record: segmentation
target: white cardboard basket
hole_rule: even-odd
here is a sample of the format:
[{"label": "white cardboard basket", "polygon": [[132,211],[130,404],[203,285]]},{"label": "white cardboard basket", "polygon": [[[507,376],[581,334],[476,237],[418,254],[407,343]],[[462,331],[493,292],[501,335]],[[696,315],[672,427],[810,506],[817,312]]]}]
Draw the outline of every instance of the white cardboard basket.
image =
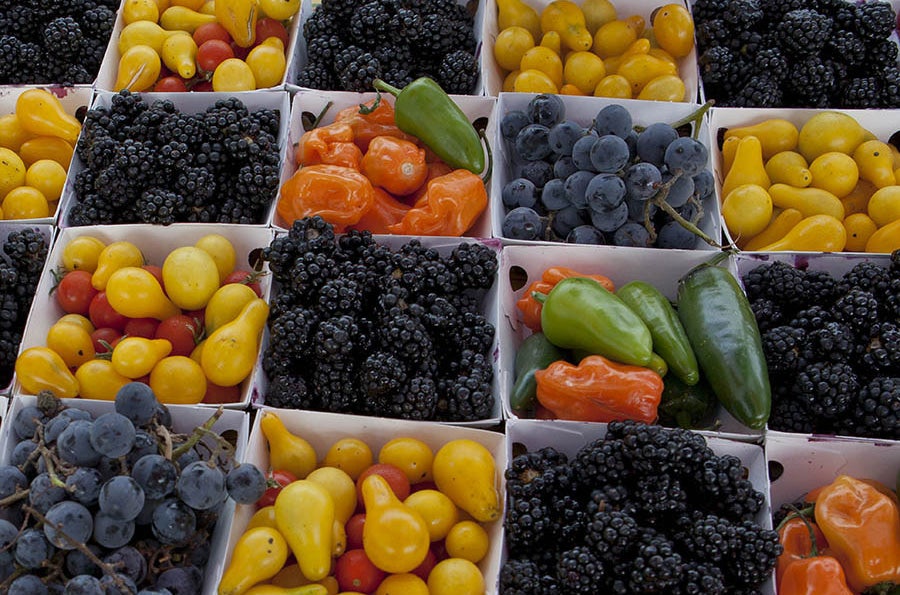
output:
[{"label": "white cardboard basket", "polygon": [[[546,269],[555,266],[566,266],[584,274],[602,274],[611,279],[617,288],[631,281],[638,280],[650,283],[674,303],[677,297],[678,280],[694,267],[708,261],[712,253],[705,251],[657,250],[652,253],[640,248],[542,245],[544,246],[506,246],[502,253],[499,274],[499,289],[500,391],[506,417],[510,420],[519,420],[517,413],[510,408],[509,397],[515,382],[515,357],[519,346],[532,332],[522,323],[516,304],[533,281],[539,280]],[[750,429],[739,422],[720,406],[715,417],[721,424],[716,431],[701,431],[702,434],[746,441],[760,441],[763,433]],[[513,288],[511,270],[517,276],[526,275],[525,285]],[[737,269],[732,259],[728,259],[724,265],[736,277]]]},{"label": "white cardboard basket", "polygon": [[[288,430],[310,442],[321,461],[330,446],[340,439],[350,437],[362,440],[368,444],[376,458],[381,447],[390,440],[399,437],[414,437],[428,444],[435,453],[444,444],[452,440],[465,438],[478,442],[490,451],[496,461],[496,484],[502,498],[505,483],[503,473],[507,465],[507,449],[505,436],[501,433],[428,422],[419,422],[337,414],[266,408],[257,412],[251,432],[244,462],[252,463],[265,470],[269,465],[267,442],[259,424],[264,410],[276,413]],[[502,519],[484,525],[490,537],[490,547],[486,556],[478,565],[484,576],[489,593],[498,580],[502,539]],[[243,533],[256,509],[254,505],[237,505],[235,511],[223,566],[227,566],[236,542]],[[216,575],[216,584],[221,575]]]},{"label": "white cardboard basket", "polygon": [[[62,254],[65,247],[72,239],[83,236],[93,236],[108,244],[115,241],[127,240],[139,247],[148,263],[161,266],[170,251],[180,246],[191,246],[204,235],[216,233],[223,235],[231,241],[237,254],[236,269],[253,270],[250,254],[255,250],[265,248],[271,242],[272,230],[263,227],[216,224],[175,224],[166,227],[147,225],[124,225],[68,228],[61,231],[48,257],[47,264],[40,280],[20,347],[20,353],[29,347],[44,346],[48,329],[65,313],[50,290],[56,285],[53,272],[62,266]],[[255,366],[249,377],[242,382],[241,400],[227,404],[226,408],[245,408],[249,402],[260,370]],[[271,279],[265,274],[260,280],[264,298],[268,301]],[[11,394],[17,395],[25,392],[19,381],[15,380]],[[218,406],[200,403],[202,407]]]},{"label": "white cardboard basket", "polygon": [[[282,157],[282,165],[278,196],[275,203],[280,199],[282,186],[289,180],[298,169],[295,160],[296,147],[305,131],[303,124],[303,115],[307,114],[314,119],[325,110],[319,125],[333,124],[335,115],[344,108],[362,104],[375,98],[375,93],[355,93],[339,91],[300,90],[292,99],[288,137]],[[452,98],[472,122],[481,119],[487,119],[486,138],[493,139],[495,135],[496,122],[494,116],[495,102],[494,98],[475,96],[453,95]],[[486,188],[488,195],[488,205],[464,236],[470,237],[487,238],[491,237],[491,184],[487,183]],[[268,223],[279,229],[290,229],[291,222],[282,221],[273,207]],[[382,93],[381,98],[393,105],[395,100],[390,94]]]},{"label": "white cardboard basket", "polygon": [[[234,516],[235,502],[229,498],[221,509],[216,525],[210,540],[209,560],[204,570],[203,595],[215,595],[218,578],[223,572],[227,540]],[[235,453],[235,461],[244,462],[249,436],[249,417],[246,412],[230,410],[225,410],[211,429],[220,434],[229,430],[236,432]],[[180,405],[168,405],[175,432],[188,434],[208,420],[214,412],[213,410]],[[90,412],[95,417],[115,410],[115,404],[111,402],[68,399],[64,405]],[[7,464],[17,443],[11,423],[4,423],[0,432],[0,464]],[[13,419],[23,407],[37,404],[36,397],[28,395],[19,395],[12,399],[6,418]]]},{"label": "white cardboard basket", "polygon": [[[514,178],[515,159],[509,149],[509,143],[500,135],[499,124],[507,112],[514,110],[524,110],[536,94],[520,93],[501,93],[495,115],[496,125],[493,139],[494,155],[494,172],[492,177],[491,202],[492,229],[494,237],[502,238],[505,244],[539,244],[564,245],[564,242],[528,241],[503,238],[502,226],[507,210],[501,198],[503,186]],[[591,125],[597,113],[605,106],[615,104],[624,106],[632,116],[634,124],[646,126],[658,122],[672,123],[696,111],[701,106],[693,103],[677,103],[635,100],[622,100],[603,98],[559,95],[565,106],[565,119],[572,120],[586,127]],[[721,220],[718,200],[708,200],[704,206],[704,214],[698,226],[716,241],[721,242]],[[702,117],[698,139],[713,155],[715,146],[707,117]],[[710,246],[698,238],[694,248],[700,250],[711,250]]]},{"label": "white cardboard basket", "polygon": [[[284,154],[287,137],[290,104],[288,93],[280,90],[262,90],[258,91],[233,93],[140,93],[141,98],[150,105],[157,101],[167,100],[172,102],[177,109],[184,113],[191,114],[202,113],[208,108],[214,106],[217,101],[234,97],[240,100],[251,112],[260,109],[271,109],[279,114],[278,150],[280,155]],[[70,227],[69,214],[73,205],[78,202],[74,187],[75,176],[84,169],[84,164],[75,152],[60,202],[58,225],[63,228]],[[91,106],[92,109],[99,107],[110,108],[112,99],[117,93],[101,91],[97,93]],[[262,222],[253,226],[265,226],[275,208],[275,197],[268,208]]]}]

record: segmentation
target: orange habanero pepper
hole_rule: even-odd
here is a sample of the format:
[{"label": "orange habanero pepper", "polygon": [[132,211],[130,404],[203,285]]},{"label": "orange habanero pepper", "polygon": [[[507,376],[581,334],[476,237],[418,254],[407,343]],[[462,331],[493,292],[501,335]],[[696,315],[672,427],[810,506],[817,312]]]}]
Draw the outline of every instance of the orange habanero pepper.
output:
[{"label": "orange habanero pepper", "polygon": [[441,161],[427,162],[428,170],[425,182],[414,192],[403,199],[415,207],[423,207],[427,202],[427,183],[434,179],[454,171],[450,166]]},{"label": "orange habanero pepper", "polygon": [[338,165],[359,170],[363,152],[354,143],[353,131],[349,124],[343,123],[335,123],[305,132],[300,139],[295,155],[295,162],[299,167],[320,164]]},{"label": "orange habanero pepper", "polygon": [[783,595],[853,595],[853,591],[848,587],[843,569],[839,561],[831,556],[816,555],[799,559],[793,562],[788,566],[778,587],[778,594]]},{"label": "orange habanero pepper", "polygon": [[408,211],[400,223],[390,226],[390,231],[395,234],[437,236],[460,236],[470,227],[487,206],[487,193],[480,177],[464,169],[458,169],[432,180],[428,184],[426,195],[428,201],[422,206],[413,208]]},{"label": "orange habanero pepper", "polygon": [[787,517],[778,529],[779,539],[783,549],[777,560],[776,567],[776,584],[780,584],[781,578],[788,566],[797,561],[810,556],[813,550],[813,544],[810,533],[815,537],[815,543],[820,551],[827,549],[827,540],[819,528],[812,522],[806,520],[795,514]]},{"label": "orange habanero pepper", "polygon": [[541,331],[541,318],[542,304],[533,298],[532,293],[536,292],[546,294],[561,280],[571,277],[582,277],[594,279],[611,292],[615,291],[614,285],[609,278],[598,274],[589,275],[580,273],[568,267],[556,266],[546,269],[542,275],[541,280],[533,282],[518,301],[516,305],[522,314],[523,323],[529,328],[536,332]]},{"label": "orange habanero pepper", "polygon": [[375,186],[379,186],[391,193],[397,195],[403,195],[411,193],[418,189],[425,182],[428,171],[428,167],[425,161],[425,151],[413,143],[405,140],[387,136],[380,136],[373,139],[362,159],[361,170]]},{"label": "orange habanero pepper", "polygon": [[276,209],[277,213],[288,226],[296,219],[318,215],[335,226],[335,232],[343,232],[347,226],[356,224],[371,207],[375,200],[374,188],[366,177],[354,169],[340,166],[320,164],[301,168],[282,186],[281,193]]},{"label": "orange habanero pepper", "polygon": [[373,205],[362,217],[359,222],[350,228],[360,230],[367,230],[374,234],[385,234],[390,233],[389,226],[396,224],[401,221],[406,212],[410,210],[409,206],[399,201],[386,191],[380,188],[374,188],[375,198]]},{"label": "orange habanero pepper", "polygon": [[415,137],[401,131],[395,123],[393,106],[385,100],[380,101],[375,109],[366,113],[361,113],[361,109],[370,109],[376,100],[371,100],[365,104],[352,106],[339,111],[335,117],[335,122],[346,123],[350,125],[354,136],[354,141],[363,152],[367,151],[370,142],[375,138],[381,136],[388,136],[416,142]]},{"label": "orange habanero pepper", "polygon": [[565,361],[558,361],[535,373],[538,401],[561,419],[580,421],[607,422],[618,420],[635,420],[647,423],[655,422],[664,385],[661,377],[655,372],[647,368],[616,363],[602,356],[593,355],[584,358],[577,366]]}]

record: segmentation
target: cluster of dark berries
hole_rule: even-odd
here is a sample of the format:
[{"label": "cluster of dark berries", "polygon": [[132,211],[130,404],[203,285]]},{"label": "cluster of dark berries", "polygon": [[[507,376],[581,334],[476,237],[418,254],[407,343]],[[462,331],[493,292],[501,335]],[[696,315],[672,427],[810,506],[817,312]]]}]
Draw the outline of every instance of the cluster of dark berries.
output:
[{"label": "cluster of dark berries", "polygon": [[26,321],[36,289],[48,252],[48,240],[35,228],[13,228],[0,226],[0,233],[7,231],[0,256],[0,389],[7,387],[12,379],[14,366]]},{"label": "cluster of dark berries", "polygon": [[309,62],[298,72],[297,85],[318,89],[364,92],[373,90],[373,80],[379,78],[396,87],[402,87],[420,76],[428,76],[437,81],[448,93],[467,94],[474,92],[479,70],[473,26],[473,13],[455,0],[323,0],[303,26]]},{"label": "cluster of dark berries", "polygon": [[776,531],[760,527],[754,520],[764,508],[764,494],[754,489],[739,458],[732,455],[716,455],[701,435],[680,429],[669,429],[629,421],[609,423],[607,435],[582,447],[572,459],[550,446],[514,457],[506,473],[507,498],[504,525],[509,556],[500,573],[500,595],[592,595],[597,593],[686,595],[695,594],[755,593],[769,577],[782,550]]},{"label": "cluster of dark berries", "polygon": [[530,101],[525,110],[512,110],[503,115],[499,129],[509,145],[513,179],[503,186],[501,197],[507,211],[502,226],[502,237],[520,240],[547,240],[586,244],[607,244],[621,246],[692,249],[699,238],[673,216],[677,215],[687,223],[695,227],[714,197],[714,179],[708,167],[709,152],[705,145],[665,123],[654,123],[637,132],[628,109],[616,104],[604,106],[587,128],[565,117],[565,105],[557,95],[539,95]]},{"label": "cluster of dark berries", "polygon": [[484,314],[484,297],[494,282],[498,265],[496,252],[480,243],[461,243],[445,256],[413,239],[396,250],[375,242],[370,233],[353,231],[336,239],[331,226],[319,217],[296,220],[287,234],[277,237],[263,252],[276,283],[268,323],[268,345],[264,352],[263,367],[269,382],[265,403],[272,406],[421,420],[470,421],[490,418],[494,408],[492,354],[495,327]]},{"label": "cluster of dark berries", "polygon": [[188,435],[174,432],[170,411],[158,402],[149,386],[135,381],[124,386],[116,396],[114,408],[96,417],[86,410],[68,406],[46,391],[24,404],[8,420],[15,445],[9,463],[0,467],[0,591],[9,595],[41,595],[65,593],[201,593],[204,570],[210,551],[210,539],[222,508],[229,496],[241,504],[253,504],[266,491],[265,475],[253,465],[235,463],[233,446],[212,429],[219,413]]},{"label": "cluster of dark berries", "polygon": [[773,409],[768,423],[770,429],[803,433],[833,433],[856,436],[900,439],[900,251],[894,251],[889,267],[869,261],[860,262],[838,279],[823,271],[799,269],[780,261],[758,266],[744,275],[743,281],[760,329],[773,392]]},{"label": "cluster of dark berries", "polygon": [[119,0],[10,0],[0,5],[0,84],[91,84],[96,77],[110,38],[119,4]]},{"label": "cluster of dark berries", "polygon": [[250,110],[237,98],[221,99],[204,111],[196,114],[181,113],[169,100],[146,101],[139,95],[124,91],[112,97],[111,107],[97,107],[88,111],[75,153],[84,167],[76,176],[74,186],[77,200],[68,214],[68,223],[72,226],[133,223],[168,224],[176,222],[212,222],[256,225],[265,221],[268,209],[276,195],[279,181],[279,112],[269,109]]},{"label": "cluster of dark berries", "polygon": [[900,108],[900,73],[897,42],[889,38],[896,27],[896,14],[889,2],[878,0],[855,2],[839,0],[697,0],[692,5],[699,55],[699,64],[706,96],[715,100],[717,105],[743,107],[799,107]]}]

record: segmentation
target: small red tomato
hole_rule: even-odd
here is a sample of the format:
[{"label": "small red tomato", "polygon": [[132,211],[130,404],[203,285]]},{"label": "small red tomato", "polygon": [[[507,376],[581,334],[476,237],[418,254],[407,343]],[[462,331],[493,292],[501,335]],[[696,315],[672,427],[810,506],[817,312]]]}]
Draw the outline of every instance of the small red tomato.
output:
[{"label": "small red tomato", "polygon": [[266,476],[267,484],[267,488],[263,496],[258,500],[256,504],[258,508],[273,505],[278,495],[284,487],[297,480],[297,477],[291,472],[284,470],[270,470]]},{"label": "small red tomato", "polygon": [[195,319],[189,316],[183,314],[173,316],[162,321],[157,328],[155,334],[155,339],[166,339],[171,343],[172,347],[171,355],[189,356],[195,347],[200,331]]},{"label": "small red tomato", "polygon": [[227,276],[221,283],[222,286],[232,283],[239,283],[248,285],[257,295],[258,297],[262,297],[262,291],[259,279],[264,273],[258,272],[253,272],[245,270],[235,270]]},{"label": "small red tomato", "polygon": [[213,72],[220,63],[227,59],[236,57],[232,45],[217,39],[210,39],[199,46],[196,58],[197,65],[203,70],[209,72]]},{"label": "small red tomato", "polygon": [[192,35],[194,41],[198,47],[208,40],[217,39],[230,44],[232,40],[231,36],[225,28],[216,21],[211,23],[205,23],[196,28]]},{"label": "small red tomato", "polygon": [[241,396],[241,386],[237,385],[226,387],[219,386],[207,381],[207,389],[202,402],[215,404],[234,403],[239,401]]},{"label": "small red tomato", "polygon": [[191,90],[199,92],[208,92],[213,90],[211,80],[202,80],[192,85]]},{"label": "small red tomato", "polygon": [[109,327],[102,327],[95,330],[91,333],[91,337],[96,354],[108,353],[118,342],[123,336],[120,331]]},{"label": "small red tomato", "polygon": [[373,593],[385,578],[386,573],[374,565],[368,557],[363,549],[353,549],[346,552],[337,559],[335,566],[335,577],[341,590],[365,593]]},{"label": "small red tomato", "polygon": [[179,76],[169,76],[158,79],[153,88],[153,92],[185,92],[188,90],[184,80]]},{"label": "small red tomato", "polygon": [[425,558],[421,564],[411,571],[411,573],[416,575],[424,581],[427,581],[428,575],[437,563],[437,557],[432,549],[429,547]]},{"label": "small red tomato", "polygon": [[362,513],[352,515],[345,524],[345,531],[347,538],[347,549],[355,549],[364,547],[362,538],[366,515]]},{"label": "small red tomato", "polygon": [[281,22],[275,19],[269,18],[258,19],[256,26],[256,40],[258,44],[270,37],[278,37],[283,44],[286,51],[289,44],[289,36],[287,30]]},{"label": "small red tomato", "polygon": [[56,295],[57,301],[65,312],[83,315],[88,315],[92,299],[99,293],[91,284],[91,274],[84,270],[73,270],[63,276],[56,288]]},{"label": "small red tomato", "polygon": [[159,325],[159,321],[153,318],[134,318],[128,320],[124,328],[124,334],[131,337],[139,337],[151,339],[155,338],[155,331]]},{"label": "small red tomato", "polygon": [[204,328],[205,322],[205,308],[197,310],[183,311],[182,313],[190,318],[194,319],[196,326],[200,329]]},{"label": "small red tomato", "polygon": [[405,472],[393,464],[385,463],[376,463],[364,470],[357,479],[357,493],[359,502],[363,502],[362,491],[362,484],[366,477],[375,474],[382,476],[387,482],[398,499],[402,501],[406,499],[410,493],[410,484]]},{"label": "small red tomato", "polygon": [[239,46],[235,43],[232,43],[231,46],[234,56],[232,56],[241,60],[245,60],[249,53],[252,48],[248,47],[243,47]]},{"label": "small red tomato", "polygon": [[163,276],[161,267],[154,265],[146,264],[148,265],[142,265],[141,269],[142,268],[147,271],[150,272],[159,283],[161,287],[165,290],[164,285]]},{"label": "small red tomato", "polygon": [[110,327],[123,332],[128,318],[118,312],[110,305],[105,291],[101,291],[94,296],[90,303],[89,310],[89,318],[95,328]]}]

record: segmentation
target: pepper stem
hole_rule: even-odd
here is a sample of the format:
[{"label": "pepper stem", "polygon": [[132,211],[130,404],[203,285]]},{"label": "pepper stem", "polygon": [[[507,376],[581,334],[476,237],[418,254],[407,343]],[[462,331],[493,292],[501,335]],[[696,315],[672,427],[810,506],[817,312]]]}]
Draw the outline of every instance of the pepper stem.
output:
[{"label": "pepper stem", "polygon": [[481,177],[482,181],[486,186],[489,183],[492,175],[493,163],[493,157],[491,147],[483,129],[480,129],[478,134],[485,147],[487,159],[487,167],[485,173]]},{"label": "pepper stem", "polygon": [[532,298],[536,300],[538,302],[542,304],[544,304],[547,298],[547,294],[535,291],[532,291],[531,294]]},{"label": "pepper stem", "polygon": [[376,78],[373,83],[374,88],[378,91],[383,91],[391,94],[396,97],[401,93],[401,89],[399,89],[389,84],[382,79]]}]

